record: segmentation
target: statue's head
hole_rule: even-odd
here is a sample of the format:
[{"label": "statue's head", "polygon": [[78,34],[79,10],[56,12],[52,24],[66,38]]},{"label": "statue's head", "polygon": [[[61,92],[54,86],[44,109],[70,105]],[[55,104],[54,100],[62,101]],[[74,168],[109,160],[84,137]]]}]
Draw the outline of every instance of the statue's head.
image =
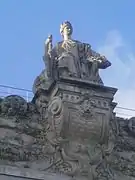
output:
[{"label": "statue's head", "polygon": [[60,32],[63,37],[64,33],[66,35],[71,36],[73,31],[73,28],[70,22],[68,21],[66,21],[60,25]]}]

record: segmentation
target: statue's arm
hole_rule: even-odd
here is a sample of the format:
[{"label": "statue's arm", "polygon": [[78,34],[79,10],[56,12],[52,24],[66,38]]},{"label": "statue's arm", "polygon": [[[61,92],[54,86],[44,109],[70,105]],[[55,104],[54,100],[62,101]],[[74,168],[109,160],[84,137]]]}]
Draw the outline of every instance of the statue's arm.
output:
[{"label": "statue's arm", "polygon": [[45,68],[47,73],[47,77],[50,77],[51,76],[50,63],[50,57],[47,51],[47,48],[45,44],[45,52],[43,57],[44,65],[45,63]]},{"label": "statue's arm", "polygon": [[43,60],[45,64],[45,68],[46,67],[50,58],[48,52],[48,45],[45,44],[44,47],[44,51]]},{"label": "statue's arm", "polygon": [[98,67],[100,69],[105,69],[109,67],[110,65],[111,67],[111,62],[107,60],[105,56],[102,56],[98,53],[93,50],[92,50],[90,46],[88,46],[88,59],[90,62],[97,61]]},{"label": "statue's arm", "polygon": [[52,43],[52,36],[49,36],[46,40],[44,46],[44,53],[43,60],[45,64],[45,68],[47,72],[47,76],[50,77],[52,76],[52,63],[53,65],[52,58],[52,52],[53,48]]},{"label": "statue's arm", "polygon": [[108,60],[107,60],[105,56],[101,56],[101,54],[98,60],[98,68],[101,69],[105,69],[111,66],[111,62]]}]

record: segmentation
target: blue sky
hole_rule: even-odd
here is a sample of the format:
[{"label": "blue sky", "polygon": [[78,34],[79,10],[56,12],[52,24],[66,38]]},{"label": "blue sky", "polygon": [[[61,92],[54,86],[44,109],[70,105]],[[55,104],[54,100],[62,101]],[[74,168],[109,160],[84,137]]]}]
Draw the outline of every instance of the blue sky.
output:
[{"label": "blue sky", "polygon": [[133,100],[133,95],[135,98],[135,81],[133,75],[135,78],[135,73],[134,69],[135,65],[135,37],[134,33],[135,31],[135,0],[86,0],[82,1],[74,0],[62,1],[64,0],[38,0],[1,0],[0,3],[0,59],[1,66],[0,77],[0,84],[4,84],[27,89],[31,89],[34,80],[44,67],[42,59],[44,50],[43,45],[47,35],[51,33],[53,35],[54,43],[61,40],[59,32],[59,26],[62,21],[69,20],[73,24],[74,30],[73,38],[81,41],[90,43],[94,49],[107,56],[107,57],[112,63],[112,67],[101,72],[101,75],[106,85],[113,86],[119,88],[116,98],[120,105],[127,107],[135,107]]}]

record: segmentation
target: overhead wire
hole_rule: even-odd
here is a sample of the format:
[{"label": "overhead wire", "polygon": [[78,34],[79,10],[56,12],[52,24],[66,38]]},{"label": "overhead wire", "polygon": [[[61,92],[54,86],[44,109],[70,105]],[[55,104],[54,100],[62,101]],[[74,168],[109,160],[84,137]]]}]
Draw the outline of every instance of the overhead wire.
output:
[{"label": "overhead wire", "polygon": [[[4,88],[17,90],[26,92],[34,94],[32,92],[32,91],[27,89],[14,87],[5,85],[0,85],[0,88]],[[135,109],[131,108],[124,107],[118,106],[117,105],[115,109],[119,109],[129,111],[135,112]],[[119,112],[115,112],[118,114],[128,116],[134,116],[132,115]],[[1,93],[5,94],[11,94],[13,93],[8,93],[7,91],[7,93],[4,91],[2,92],[1,90],[0,95]],[[6,96],[2,96],[2,94],[0,97],[4,97]],[[30,100],[32,97],[31,95]],[[27,96],[22,96],[25,97]]]}]

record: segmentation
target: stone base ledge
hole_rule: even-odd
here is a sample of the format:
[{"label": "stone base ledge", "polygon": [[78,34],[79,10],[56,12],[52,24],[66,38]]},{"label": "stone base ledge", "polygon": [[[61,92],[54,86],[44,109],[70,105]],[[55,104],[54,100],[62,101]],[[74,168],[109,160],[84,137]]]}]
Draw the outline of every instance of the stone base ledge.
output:
[{"label": "stone base ledge", "polygon": [[50,173],[45,172],[37,171],[30,169],[24,168],[20,168],[9,166],[0,165],[0,180],[13,180],[11,179],[16,180],[31,180],[29,179],[34,180],[71,180],[71,178],[67,176],[61,175]]}]

